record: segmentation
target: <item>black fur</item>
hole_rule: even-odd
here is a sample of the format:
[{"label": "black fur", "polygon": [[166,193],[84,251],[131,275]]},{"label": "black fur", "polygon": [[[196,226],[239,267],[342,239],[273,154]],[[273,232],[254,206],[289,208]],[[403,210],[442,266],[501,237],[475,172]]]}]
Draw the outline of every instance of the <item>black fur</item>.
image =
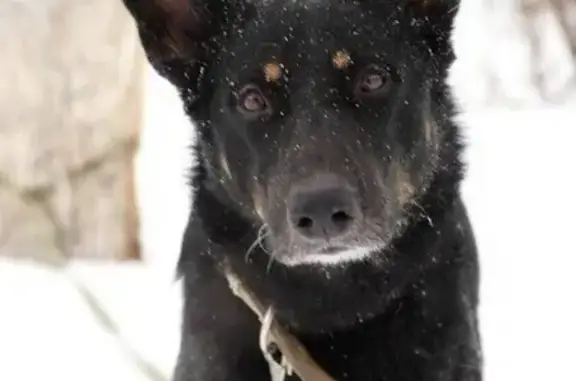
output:
[{"label": "black fur", "polygon": [[[178,268],[184,282],[185,300],[181,349],[174,377],[176,381],[270,380],[268,368],[257,346],[259,323],[251,311],[231,293],[221,270],[225,261],[263,301],[273,306],[280,321],[302,340],[316,360],[337,380],[438,381],[481,381],[481,350],[477,325],[478,267],[474,237],[458,189],[464,171],[460,158],[463,149],[457,127],[452,121],[454,109],[445,80],[453,55],[448,41],[457,0],[123,0],[137,22],[142,41],[152,65],[179,89],[187,112],[199,129],[195,150],[199,163],[193,172],[194,204],[185,233]],[[356,208],[350,229],[341,236],[311,241],[295,233],[291,221],[290,197],[299,183],[334,175],[345,185]],[[333,246],[378,248],[354,261],[323,264],[306,262],[311,256]],[[261,67],[272,62],[282,75],[267,82]],[[331,62],[336,52],[349,54],[350,61],[341,68]],[[253,113],[254,99],[242,95],[256,87],[256,106],[265,109]],[[365,84],[376,86],[365,94]]]}]

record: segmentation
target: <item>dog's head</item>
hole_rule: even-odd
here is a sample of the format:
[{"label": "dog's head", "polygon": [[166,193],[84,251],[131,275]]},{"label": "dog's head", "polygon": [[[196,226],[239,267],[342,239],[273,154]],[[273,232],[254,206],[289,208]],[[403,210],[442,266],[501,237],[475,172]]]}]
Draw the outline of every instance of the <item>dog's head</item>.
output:
[{"label": "dog's head", "polygon": [[438,0],[123,0],[136,20],[144,47],[153,66],[179,89],[188,112],[198,126],[200,160],[208,183],[244,216],[266,228],[266,245],[273,256],[284,264],[334,263],[366,257],[369,253],[387,246],[400,233],[410,217],[409,210],[418,210],[418,202],[442,167],[450,106],[444,80],[452,55],[449,45],[449,32],[458,1]]}]

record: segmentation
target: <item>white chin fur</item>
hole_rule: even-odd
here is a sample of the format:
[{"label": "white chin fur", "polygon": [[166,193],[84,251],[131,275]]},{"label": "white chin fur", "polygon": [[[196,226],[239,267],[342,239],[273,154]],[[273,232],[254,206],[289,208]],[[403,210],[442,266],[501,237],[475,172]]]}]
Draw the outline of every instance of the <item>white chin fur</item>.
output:
[{"label": "white chin fur", "polygon": [[352,262],[359,262],[364,260],[370,256],[370,254],[379,249],[376,248],[359,248],[357,249],[352,249],[330,254],[309,254],[300,256],[296,258],[291,258],[286,265],[292,266],[305,265],[326,265],[331,266],[340,265]]}]

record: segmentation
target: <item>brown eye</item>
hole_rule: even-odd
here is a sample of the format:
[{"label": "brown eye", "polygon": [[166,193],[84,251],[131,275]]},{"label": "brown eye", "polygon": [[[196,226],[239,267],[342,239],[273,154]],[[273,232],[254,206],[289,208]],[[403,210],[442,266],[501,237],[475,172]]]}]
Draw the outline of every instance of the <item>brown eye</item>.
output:
[{"label": "brown eye", "polygon": [[246,114],[260,114],[267,111],[269,108],[268,100],[266,98],[258,87],[254,85],[248,85],[243,87],[238,94],[238,107],[240,111]]},{"label": "brown eye", "polygon": [[371,66],[359,74],[356,81],[354,90],[356,96],[360,97],[381,95],[388,91],[392,83],[389,73],[385,70],[375,66]]}]

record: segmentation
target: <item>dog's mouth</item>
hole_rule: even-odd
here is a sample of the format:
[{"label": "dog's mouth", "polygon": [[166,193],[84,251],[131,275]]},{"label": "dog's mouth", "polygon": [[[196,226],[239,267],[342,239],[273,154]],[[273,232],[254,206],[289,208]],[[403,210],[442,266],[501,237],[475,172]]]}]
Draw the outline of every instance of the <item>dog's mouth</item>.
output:
[{"label": "dog's mouth", "polygon": [[335,254],[349,250],[351,250],[349,248],[342,246],[328,246],[328,247],[321,249],[318,252],[318,254],[324,254],[328,255],[331,254]]},{"label": "dog's mouth", "polygon": [[387,241],[376,235],[375,233],[363,231],[358,234],[350,235],[346,237],[340,237],[336,239],[327,239],[322,242],[316,242],[292,236],[285,231],[275,235],[273,230],[264,236],[262,244],[266,247],[265,251],[277,261],[289,266],[310,265],[315,265],[338,266],[355,262],[363,262],[370,259],[373,253],[381,251],[387,247]]},{"label": "dog's mouth", "polygon": [[362,246],[358,247],[336,246],[328,246],[321,249],[315,250],[311,252],[301,252],[291,255],[279,258],[278,260],[288,266],[313,265],[336,266],[354,262],[361,262],[369,258],[372,253],[376,251],[381,250],[381,246]]}]

